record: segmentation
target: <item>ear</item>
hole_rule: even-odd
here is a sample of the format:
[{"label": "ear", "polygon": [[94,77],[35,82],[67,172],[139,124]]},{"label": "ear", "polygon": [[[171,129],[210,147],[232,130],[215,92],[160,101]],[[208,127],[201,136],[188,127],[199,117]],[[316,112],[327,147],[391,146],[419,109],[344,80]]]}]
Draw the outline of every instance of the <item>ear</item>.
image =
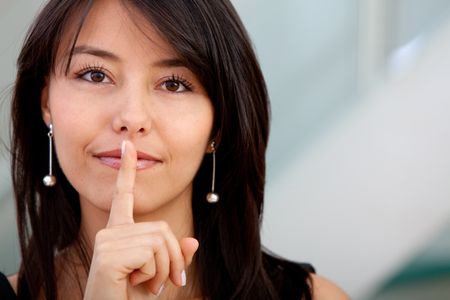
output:
[{"label": "ear", "polygon": [[41,92],[41,97],[40,101],[41,105],[41,111],[43,120],[48,127],[51,122],[51,114],[49,106],[49,82],[47,79],[46,82],[45,86]]},{"label": "ear", "polygon": [[[210,154],[211,153],[218,149],[221,139],[221,133],[222,132],[218,131],[215,136],[212,137],[208,143],[206,151],[206,153]],[[211,146],[213,145],[212,143],[214,142],[214,147]]]},{"label": "ear", "polygon": [[212,145],[214,144],[212,144],[214,140],[210,140],[207,145],[205,153],[206,152],[208,154],[210,154],[214,152],[214,149],[216,149],[215,145],[213,149]]}]

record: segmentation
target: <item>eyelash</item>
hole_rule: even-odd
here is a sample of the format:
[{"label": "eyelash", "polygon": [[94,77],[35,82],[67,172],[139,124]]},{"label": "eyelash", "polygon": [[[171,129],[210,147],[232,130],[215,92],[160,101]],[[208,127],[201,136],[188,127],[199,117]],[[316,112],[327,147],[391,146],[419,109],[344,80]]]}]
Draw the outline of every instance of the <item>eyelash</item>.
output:
[{"label": "eyelash", "polygon": [[85,64],[76,74],[78,78],[80,78],[86,75],[87,73],[92,72],[99,72],[104,73],[106,77],[107,75],[106,74],[107,72],[105,68],[101,65],[93,65]]},{"label": "eyelash", "polygon": [[[107,73],[106,69],[101,65],[93,65],[85,64],[76,74],[77,78],[81,79],[83,77],[88,73],[91,72],[99,72],[103,73],[106,77],[110,77],[105,73]],[[173,74],[169,77],[170,78],[165,80],[160,84],[161,86],[165,83],[169,82],[170,81],[182,84],[185,87],[186,91],[193,91],[193,84],[186,79],[181,75],[177,74]]]},{"label": "eyelash", "polygon": [[163,82],[161,85],[165,83],[166,82],[171,81],[176,82],[181,84],[185,87],[186,91],[192,91],[193,89],[193,84],[187,80],[181,75],[176,74],[172,74],[172,76],[168,79],[163,81]]},{"label": "eyelash", "polygon": [[107,82],[96,82],[88,80],[83,78],[85,76],[89,73],[92,72],[96,72],[101,73],[105,75],[105,78],[109,78],[107,79],[112,82],[112,79],[107,74],[107,72],[105,68],[101,65],[93,65],[85,64],[78,72],[74,73],[76,74],[76,78],[79,79],[85,80],[89,82],[97,83],[109,83]]}]

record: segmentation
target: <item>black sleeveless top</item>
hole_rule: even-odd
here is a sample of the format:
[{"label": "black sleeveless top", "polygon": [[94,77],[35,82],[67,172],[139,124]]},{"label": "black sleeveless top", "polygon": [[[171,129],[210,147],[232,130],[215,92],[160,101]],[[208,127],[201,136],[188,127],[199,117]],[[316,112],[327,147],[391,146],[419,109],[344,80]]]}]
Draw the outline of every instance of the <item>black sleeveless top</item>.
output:
[{"label": "black sleeveless top", "polygon": [[[307,281],[309,274],[315,272],[314,268],[308,264],[301,264],[292,262],[263,253],[263,263],[267,273],[271,279],[275,287],[279,294],[279,298],[282,300],[298,300],[303,299],[304,293],[308,289],[308,285]],[[3,300],[19,300],[18,299],[6,276],[0,272],[0,299]]]},{"label": "black sleeveless top", "polygon": [[307,300],[311,298],[312,293],[310,292],[309,277],[311,273],[315,273],[315,269],[312,265],[304,263],[298,263],[286,260],[263,252],[263,265],[277,292],[280,300],[298,300],[303,299]]},{"label": "black sleeveless top", "polygon": [[0,271],[0,299],[5,300],[14,300],[18,299],[6,276],[2,273]]}]

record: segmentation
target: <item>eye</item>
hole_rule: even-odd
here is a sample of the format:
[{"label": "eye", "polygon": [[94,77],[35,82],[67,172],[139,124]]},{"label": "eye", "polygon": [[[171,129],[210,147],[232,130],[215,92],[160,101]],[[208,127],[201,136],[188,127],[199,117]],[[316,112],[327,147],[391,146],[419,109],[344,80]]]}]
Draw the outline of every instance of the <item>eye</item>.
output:
[{"label": "eye", "polygon": [[97,71],[94,72],[92,71],[84,75],[83,78],[88,77],[91,81],[96,82],[101,82],[105,79],[106,75],[104,73]]},{"label": "eye", "polygon": [[170,80],[163,82],[163,87],[167,90],[171,92],[183,92],[187,90],[185,86],[181,83],[176,81]]},{"label": "eye", "polygon": [[192,91],[192,84],[190,83],[182,77],[178,75],[171,75],[173,76],[169,79],[164,81],[161,85],[164,91],[165,90],[169,92],[176,93],[180,93],[190,91]]},{"label": "eye", "polygon": [[89,82],[96,83],[112,83],[112,80],[106,75],[104,70],[102,69],[104,68],[92,67],[85,67],[87,68],[83,68],[79,73],[78,71],[78,78],[82,79]]}]

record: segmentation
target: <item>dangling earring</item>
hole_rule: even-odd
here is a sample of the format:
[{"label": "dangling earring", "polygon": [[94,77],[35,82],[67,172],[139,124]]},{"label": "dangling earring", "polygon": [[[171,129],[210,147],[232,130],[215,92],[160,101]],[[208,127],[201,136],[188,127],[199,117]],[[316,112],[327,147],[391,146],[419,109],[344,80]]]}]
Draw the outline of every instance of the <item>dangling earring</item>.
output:
[{"label": "dangling earring", "polygon": [[215,203],[219,201],[219,196],[218,194],[214,192],[215,186],[215,177],[216,169],[215,171],[216,166],[216,162],[215,155],[216,151],[215,146],[215,141],[212,141],[210,145],[210,146],[212,150],[213,168],[212,173],[212,181],[211,192],[207,194],[206,198],[209,203]]},{"label": "dangling earring", "polygon": [[52,151],[53,145],[53,128],[51,123],[49,126],[49,131],[47,135],[48,135],[49,141],[49,174],[44,177],[43,180],[43,184],[48,187],[51,187],[55,185],[56,183],[56,178],[52,173],[52,164],[53,154],[52,156],[53,149]]}]

